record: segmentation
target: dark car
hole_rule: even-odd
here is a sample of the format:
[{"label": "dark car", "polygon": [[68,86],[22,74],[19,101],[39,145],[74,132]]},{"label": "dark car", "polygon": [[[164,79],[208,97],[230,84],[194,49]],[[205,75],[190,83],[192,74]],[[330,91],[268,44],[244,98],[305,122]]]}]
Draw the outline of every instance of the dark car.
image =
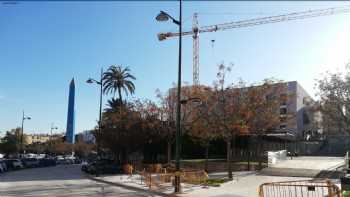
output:
[{"label": "dark car", "polygon": [[88,162],[82,162],[81,165],[82,163],[81,167],[81,171],[86,172],[88,172],[88,169],[87,171],[89,164]]},{"label": "dark car", "polygon": [[6,161],[0,160],[0,172],[2,173],[8,171],[7,166],[5,162]]},{"label": "dark car", "polygon": [[82,162],[82,160],[78,158],[75,158],[74,160],[74,164],[81,164]]},{"label": "dark car", "polygon": [[24,166],[24,167],[29,168],[39,167],[39,160],[35,158],[26,158],[21,160]]},{"label": "dark car", "polygon": [[[98,160],[89,164],[85,167],[84,168],[86,168],[86,172],[92,174],[113,174],[122,173],[123,171],[122,166],[117,164],[112,160],[108,160],[104,159],[106,160]],[[83,168],[81,169],[83,170]]]},{"label": "dark car", "polygon": [[40,159],[39,162],[39,166],[42,167],[56,166],[56,161],[55,159],[47,158],[42,158],[44,159]]}]

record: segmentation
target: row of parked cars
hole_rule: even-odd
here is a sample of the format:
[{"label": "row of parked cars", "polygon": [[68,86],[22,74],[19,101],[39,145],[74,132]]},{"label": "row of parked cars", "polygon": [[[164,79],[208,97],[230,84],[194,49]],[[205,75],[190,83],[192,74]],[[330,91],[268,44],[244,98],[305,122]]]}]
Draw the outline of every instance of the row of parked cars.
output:
[{"label": "row of parked cars", "polygon": [[122,173],[123,171],[123,169],[121,165],[116,164],[113,160],[107,159],[100,159],[96,160],[88,162],[83,162],[81,168],[82,171],[91,174],[96,174],[94,175],[105,174],[115,174]]},{"label": "row of parked cars", "polygon": [[9,171],[21,169],[26,168],[30,168],[45,167],[54,166],[57,164],[78,164],[82,162],[78,159],[74,157],[65,157],[61,156],[63,157],[49,158],[32,158],[12,159],[0,159],[0,173],[3,173]]},{"label": "row of parked cars", "polygon": [[5,173],[3,172],[21,169],[25,168],[42,167],[52,166],[56,165],[56,163],[54,159],[43,158],[43,159],[30,158],[27,158],[23,159],[4,159],[0,160],[0,173]]},{"label": "row of parked cars", "polygon": [[5,160],[0,160],[0,173],[3,173],[10,170],[14,170],[24,168],[23,164],[20,160],[16,159],[9,159]]}]

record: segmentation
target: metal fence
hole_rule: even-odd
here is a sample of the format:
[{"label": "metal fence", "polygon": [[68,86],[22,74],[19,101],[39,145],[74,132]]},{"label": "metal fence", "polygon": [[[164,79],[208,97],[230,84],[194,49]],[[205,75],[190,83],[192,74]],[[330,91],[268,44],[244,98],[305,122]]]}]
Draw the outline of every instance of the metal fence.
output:
[{"label": "metal fence", "polygon": [[[158,188],[164,186],[165,183],[165,185],[172,184],[175,174],[173,173],[162,172],[160,173],[152,173],[144,171],[138,173],[141,175],[141,183],[143,183],[147,185],[150,189],[154,187],[154,188]],[[181,172],[181,182],[185,183],[194,184],[200,184],[205,183],[205,182],[208,178],[208,176],[206,172],[202,170],[194,170],[192,171],[185,171]]]},{"label": "metal fence", "polygon": [[259,197],[327,197],[325,196],[332,197],[341,197],[341,193],[339,188],[328,180],[308,180],[304,181],[293,181],[277,182],[265,183],[259,186]]}]

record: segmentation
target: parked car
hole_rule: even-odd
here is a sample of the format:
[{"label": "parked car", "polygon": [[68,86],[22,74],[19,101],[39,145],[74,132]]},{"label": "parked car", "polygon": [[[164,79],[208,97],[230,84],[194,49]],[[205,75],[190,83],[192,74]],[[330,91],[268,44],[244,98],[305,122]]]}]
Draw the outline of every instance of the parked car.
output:
[{"label": "parked car", "polygon": [[69,155],[64,157],[66,161],[66,164],[75,164],[77,159],[76,157]]},{"label": "parked car", "polygon": [[65,164],[74,164],[74,159],[69,158],[65,158]]},{"label": "parked car", "polygon": [[21,160],[24,166],[24,167],[29,168],[39,167],[39,160],[35,158],[26,158]]},{"label": "parked car", "polygon": [[56,164],[66,164],[66,161],[64,157],[62,156],[57,156],[56,159]]},{"label": "parked car", "polygon": [[0,167],[0,173],[4,173],[5,172],[5,168],[4,170],[1,164]]},{"label": "parked car", "polygon": [[74,164],[81,164],[82,162],[82,160],[77,158],[74,159]]},{"label": "parked car", "polygon": [[115,163],[113,160],[104,159],[102,160],[98,160],[87,165],[86,170],[87,173],[94,174],[111,174],[122,173],[123,171],[122,166]]},{"label": "parked car", "polygon": [[8,171],[8,169],[6,164],[4,160],[0,160],[0,167],[2,168],[2,172],[4,172]]},{"label": "parked car", "polygon": [[39,166],[42,167],[55,166],[56,164],[56,160],[51,158],[42,158],[44,159],[40,159],[39,162]]},{"label": "parked car", "polygon": [[6,171],[4,167],[0,161],[0,173],[4,173]]},{"label": "parked car", "polygon": [[23,166],[22,162],[18,159],[8,159],[6,160],[5,161],[6,165],[9,170],[21,169],[25,167]]},{"label": "parked car", "polygon": [[89,163],[85,161],[84,161],[80,164],[82,164],[81,167],[81,171],[86,172],[87,172],[88,167]]}]

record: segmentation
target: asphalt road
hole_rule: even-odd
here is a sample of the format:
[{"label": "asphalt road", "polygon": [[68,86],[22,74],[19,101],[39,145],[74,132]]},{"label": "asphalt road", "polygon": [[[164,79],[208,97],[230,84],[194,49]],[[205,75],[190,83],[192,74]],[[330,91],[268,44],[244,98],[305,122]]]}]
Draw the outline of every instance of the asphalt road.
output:
[{"label": "asphalt road", "polygon": [[95,182],[85,177],[83,173],[81,173],[79,165],[58,165],[60,166],[42,168],[26,169],[12,172],[8,172],[4,174],[0,174],[0,197],[11,197],[15,196],[22,197],[77,197],[75,196],[84,197],[103,197],[116,196],[120,197],[133,196],[134,197],[155,196],[146,192],[133,191],[123,188]]}]

